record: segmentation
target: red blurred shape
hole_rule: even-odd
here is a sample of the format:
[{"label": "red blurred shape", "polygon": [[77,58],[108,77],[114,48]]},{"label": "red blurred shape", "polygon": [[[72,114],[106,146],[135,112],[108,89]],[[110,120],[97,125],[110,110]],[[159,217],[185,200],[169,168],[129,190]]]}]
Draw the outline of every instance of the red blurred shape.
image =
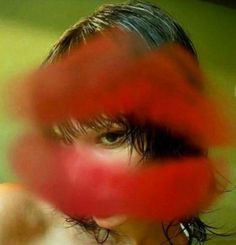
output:
[{"label": "red blurred shape", "polygon": [[[191,141],[205,149],[216,144],[225,144],[230,138],[230,134],[214,103],[208,100],[204,90],[205,79],[196,61],[182,48],[175,44],[168,45],[150,52],[145,44],[134,35],[113,29],[94,37],[84,45],[80,45],[67,56],[53,64],[43,67],[30,75],[15,89],[13,101],[21,111],[21,116],[25,116],[41,127],[49,127],[71,118],[81,121],[86,121],[102,114],[109,116],[130,115],[138,125],[147,122],[168,127],[174,132],[187,137]],[[86,147],[76,150],[72,147],[64,147],[39,135],[23,137],[16,145],[11,155],[16,171],[34,191],[66,213],[72,216],[82,216],[91,215],[99,217],[115,214],[127,214],[131,216],[152,219],[169,220],[194,215],[210,204],[219,193],[213,163],[205,157],[186,158],[156,162],[140,169],[128,169],[97,161]]]},{"label": "red blurred shape", "polygon": [[124,167],[124,163],[119,164],[99,162],[89,149],[85,146],[78,149],[71,147],[62,146],[52,141],[48,141],[38,135],[24,137],[18,142],[12,153],[12,161],[17,172],[31,189],[45,199],[67,214],[76,217],[91,215],[100,217],[118,214],[127,214],[132,217],[134,217],[163,220],[170,220],[195,215],[200,211],[208,206],[216,197],[219,193],[218,186],[215,176],[215,170],[211,161],[204,157],[194,158],[184,158],[180,160],[169,160],[148,164],[149,167],[143,167],[139,169]]}]

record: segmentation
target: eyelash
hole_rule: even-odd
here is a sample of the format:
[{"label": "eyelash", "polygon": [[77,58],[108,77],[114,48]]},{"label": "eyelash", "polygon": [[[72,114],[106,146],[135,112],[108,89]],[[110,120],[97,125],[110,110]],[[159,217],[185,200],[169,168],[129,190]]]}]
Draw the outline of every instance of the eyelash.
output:
[{"label": "eyelash", "polygon": [[120,146],[121,145],[127,140],[127,136],[126,132],[122,131],[113,131],[109,132],[109,131],[107,132],[102,134],[97,137],[97,143],[108,147]]}]

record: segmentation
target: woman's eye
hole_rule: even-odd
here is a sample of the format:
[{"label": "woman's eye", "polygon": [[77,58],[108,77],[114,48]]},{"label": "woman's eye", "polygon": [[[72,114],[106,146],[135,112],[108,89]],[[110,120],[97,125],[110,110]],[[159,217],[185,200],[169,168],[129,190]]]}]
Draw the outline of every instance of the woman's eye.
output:
[{"label": "woman's eye", "polygon": [[108,146],[112,146],[123,143],[125,138],[125,133],[123,132],[109,132],[105,133],[98,137],[98,143]]}]

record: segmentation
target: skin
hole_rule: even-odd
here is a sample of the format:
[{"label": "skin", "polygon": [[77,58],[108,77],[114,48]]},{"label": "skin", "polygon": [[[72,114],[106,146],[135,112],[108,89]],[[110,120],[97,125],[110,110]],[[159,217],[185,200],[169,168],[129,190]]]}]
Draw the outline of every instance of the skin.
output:
[{"label": "skin", "polygon": [[49,223],[45,216],[45,214],[42,210],[42,207],[39,201],[33,198],[22,186],[15,184],[5,184],[0,184],[0,201],[1,205],[0,212],[0,244],[28,244],[39,236],[41,236],[45,234],[49,226]]},{"label": "skin", "polygon": [[81,234],[79,229],[76,229],[65,222],[65,215],[54,209],[48,204],[40,200],[29,192],[28,192],[26,188],[18,184],[6,183],[0,185],[0,244],[15,245],[56,245],[61,244],[76,245],[80,244],[87,245],[91,245],[95,244],[84,234]]}]

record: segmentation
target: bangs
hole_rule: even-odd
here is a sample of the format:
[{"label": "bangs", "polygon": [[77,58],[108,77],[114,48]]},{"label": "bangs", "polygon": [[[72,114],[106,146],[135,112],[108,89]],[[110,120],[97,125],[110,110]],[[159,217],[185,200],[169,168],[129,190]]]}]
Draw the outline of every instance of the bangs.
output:
[{"label": "bangs", "polygon": [[130,157],[135,149],[141,156],[142,160],[148,155],[150,155],[149,149],[151,148],[147,146],[152,142],[147,142],[149,133],[146,131],[150,130],[148,125],[140,125],[136,122],[127,116],[121,115],[117,117],[110,117],[103,114],[99,116],[86,121],[87,122],[81,122],[75,119],[70,119],[66,121],[53,126],[51,129],[51,135],[58,140],[62,141],[64,144],[69,145],[73,144],[81,135],[86,135],[90,129],[98,133],[101,132],[118,131],[122,131],[123,137],[122,144],[125,143],[129,146],[129,151]]},{"label": "bangs", "polygon": [[75,119],[70,119],[66,121],[59,124],[53,126],[52,130],[56,137],[60,139],[65,143],[68,144],[72,144],[76,138],[80,136],[81,135],[86,135],[88,130],[92,130],[96,132],[107,131],[111,130],[113,128],[118,128],[125,132],[127,136],[127,138],[130,133],[130,125],[128,121],[125,117],[122,116],[114,118],[113,117],[109,117],[103,114],[99,116],[91,119],[84,122],[81,122]]}]

